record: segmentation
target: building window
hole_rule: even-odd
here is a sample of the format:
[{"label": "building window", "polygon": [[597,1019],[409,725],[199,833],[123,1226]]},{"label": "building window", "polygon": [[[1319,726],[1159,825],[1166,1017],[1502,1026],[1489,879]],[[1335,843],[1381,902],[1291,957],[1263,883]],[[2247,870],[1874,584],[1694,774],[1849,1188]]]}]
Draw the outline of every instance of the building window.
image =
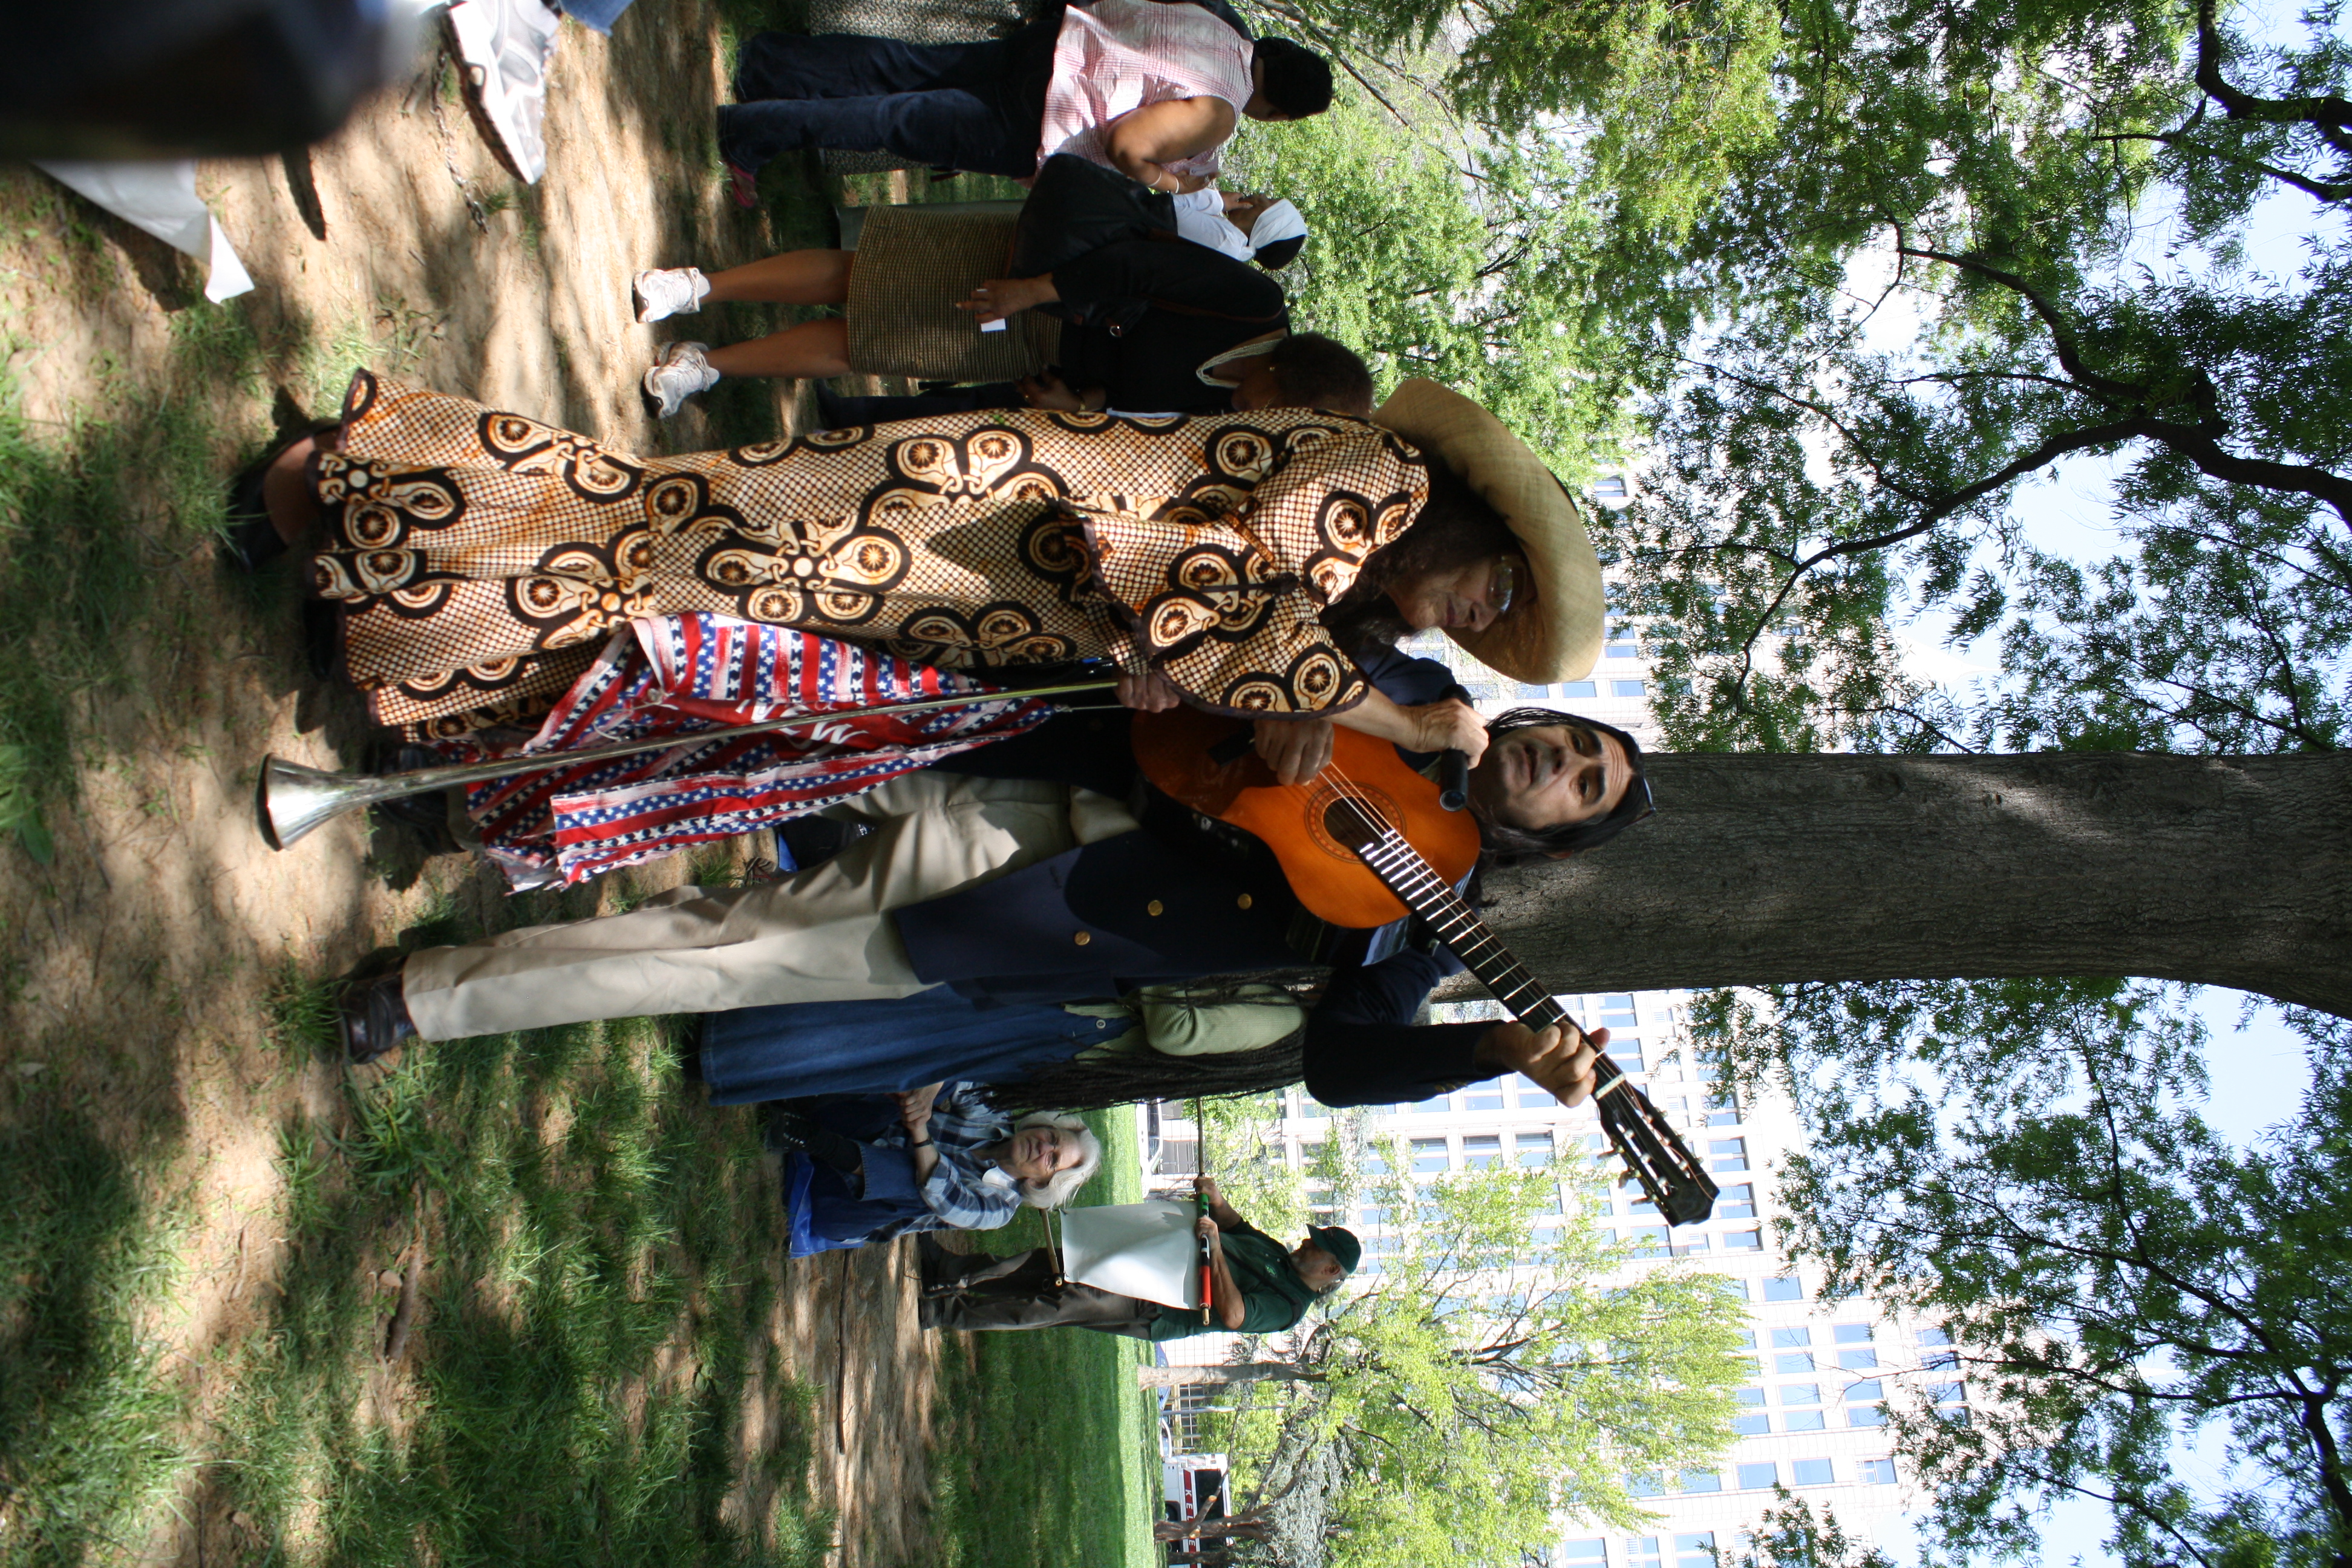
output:
[{"label": "building window", "polygon": [[1477,1084],[1464,1093],[1463,1109],[1472,1111],[1502,1110],[1506,1106],[1501,1084],[1496,1081]]},{"label": "building window", "polygon": [[1300,1120],[1328,1120],[1330,1111],[1319,1103],[1302,1095],[1296,1115]]},{"label": "building window", "polygon": [[1660,1553],[1658,1538],[1625,1538],[1623,1544],[1628,1568],[1657,1568]]},{"label": "building window", "polygon": [[1783,1385],[1779,1389],[1780,1402],[1785,1405],[1818,1405],[1821,1402],[1818,1384]]},{"label": "building window", "polygon": [[1463,1140],[1464,1164],[1467,1169],[1479,1170],[1490,1168],[1500,1160],[1501,1152],[1501,1138],[1497,1135],[1465,1136]]},{"label": "building window", "polygon": [[1751,1219],[1755,1217],[1753,1184],[1740,1184],[1722,1187],[1713,1215],[1719,1219]]},{"label": "building window", "polygon": [[1418,1173],[1442,1172],[1449,1168],[1450,1157],[1446,1140],[1439,1139],[1412,1139],[1413,1170]]},{"label": "building window", "polygon": [[1732,1427],[1735,1433],[1743,1436],[1759,1436],[1768,1434],[1769,1429],[1768,1415],[1760,1413],[1737,1415],[1733,1417]]},{"label": "building window", "polygon": [[1767,1302],[1788,1302],[1803,1300],[1803,1296],[1800,1280],[1795,1277],[1777,1277],[1763,1280],[1763,1300]]},{"label": "building window", "polygon": [[1638,698],[1646,695],[1646,682],[1639,680],[1616,679],[1611,681],[1612,695],[1620,698]]},{"label": "building window", "polygon": [[1745,1172],[1748,1167],[1748,1156],[1745,1138],[1710,1139],[1709,1145],[1712,1170],[1718,1172]]},{"label": "building window", "polygon": [[1675,1536],[1675,1568],[1716,1568],[1716,1536],[1711,1531],[1688,1533],[1679,1533]]},{"label": "building window", "polygon": [[1842,1369],[1855,1371],[1874,1369],[1879,1363],[1874,1350],[1864,1348],[1844,1350],[1838,1352],[1838,1363]]},{"label": "building window", "polygon": [[1601,476],[1592,481],[1590,493],[1597,500],[1626,500],[1629,494],[1626,480],[1621,476]]},{"label": "building window", "polygon": [[1852,1383],[1844,1389],[1843,1397],[1847,1403],[1863,1403],[1877,1401],[1884,1396],[1880,1380],[1872,1379]]},{"label": "building window", "polygon": [[1606,1541],[1599,1539],[1561,1542],[1557,1559],[1563,1563],[1605,1563],[1607,1555]]},{"label": "building window", "polygon": [[1520,682],[1516,685],[1516,695],[1521,699],[1546,700],[1550,696],[1550,688],[1546,685],[1537,685]]},{"label": "building window", "polygon": [[1591,680],[1578,680],[1560,683],[1557,689],[1561,699],[1593,698],[1597,696],[1597,682]]},{"label": "building window", "polygon": [[1825,1414],[1815,1410],[1785,1411],[1782,1419],[1782,1430],[1789,1432],[1818,1431],[1826,1429]]},{"label": "building window", "polygon": [[1600,1022],[1612,1029],[1633,1029],[1639,1026],[1638,1015],[1633,1011],[1630,1001],[1624,1002],[1621,1009],[1614,1005],[1615,998],[1606,1003]]},{"label": "building window", "polygon": [[1832,1462],[1828,1458],[1798,1459],[1790,1463],[1792,1484],[1799,1487],[1830,1485],[1834,1483]]},{"label": "building window", "polygon": [[1684,1470],[1680,1477],[1680,1490],[1685,1493],[1719,1492],[1723,1489],[1722,1477],[1719,1472],[1709,1470]]},{"label": "building window", "polygon": [[1434,1114],[1445,1114],[1453,1109],[1450,1096],[1441,1095],[1401,1108],[1412,1113]]},{"label": "building window", "polygon": [[1607,1053],[1622,1070],[1630,1073],[1638,1073],[1645,1071],[1641,1042],[1637,1037],[1612,1037],[1607,1047]]},{"label": "building window", "polygon": [[1893,1485],[1898,1482],[1895,1462],[1889,1458],[1867,1458],[1860,1461],[1860,1479],[1864,1484],[1881,1485]]},{"label": "building window", "polygon": [[1811,1352],[1781,1352],[1773,1357],[1776,1375],[1801,1375],[1812,1373],[1816,1370],[1814,1357]]},{"label": "building window", "polygon": [[1807,1327],[1774,1329],[1771,1333],[1771,1342],[1774,1348],[1781,1349],[1809,1346],[1812,1342],[1811,1330]]},{"label": "building window", "polygon": [[1959,1405],[1965,1403],[1965,1392],[1962,1384],[1955,1383],[1935,1385],[1930,1391],[1931,1402],[1937,1405]]},{"label": "building window", "polygon": [[1886,1415],[1883,1405],[1872,1405],[1853,1407],[1847,1412],[1848,1426],[1856,1428],[1868,1428],[1884,1426],[1886,1423]]},{"label": "building window", "polygon": [[[1717,1285],[1727,1295],[1742,1301],[1750,1300],[1748,1281],[1739,1279],[1720,1279]],[[1727,1247],[1731,1244],[1727,1237]]]},{"label": "building window", "polygon": [[1760,1232],[1752,1230],[1724,1233],[1723,1245],[1727,1250],[1760,1250],[1762,1246]]},{"label": "building window", "polygon": [[1663,1484],[1659,1477],[1654,1473],[1647,1474],[1636,1473],[1628,1475],[1626,1485],[1629,1494],[1635,1497],[1653,1497],[1662,1495]]},{"label": "building window", "polygon": [[1739,1405],[1745,1406],[1761,1406],[1765,1402],[1765,1391],[1759,1387],[1747,1387],[1736,1390],[1734,1394],[1735,1401]]},{"label": "building window", "polygon": [[1664,1256],[1668,1249],[1667,1231],[1663,1227],[1642,1227],[1628,1230],[1623,1233],[1623,1239],[1641,1256]]},{"label": "building window", "polygon": [[1779,1479],[1777,1464],[1769,1462],[1738,1465],[1737,1468],[1738,1489],[1768,1489],[1777,1485]]},{"label": "building window", "polygon": [[1546,1167],[1552,1162],[1555,1151],[1552,1134],[1549,1132],[1520,1132],[1515,1136],[1514,1146],[1517,1163],[1523,1167]]},{"label": "building window", "polygon": [[1874,1342],[1873,1328],[1867,1324],[1840,1324],[1833,1329],[1834,1342],[1839,1344],[1869,1344]]},{"label": "building window", "polygon": [[1632,659],[1639,657],[1638,644],[1628,642],[1613,642],[1605,645],[1604,657],[1613,659]]},{"label": "building window", "polygon": [[1391,1223],[1392,1211],[1386,1206],[1368,1204],[1360,1206],[1359,1210],[1359,1223],[1368,1226],[1380,1226]]}]

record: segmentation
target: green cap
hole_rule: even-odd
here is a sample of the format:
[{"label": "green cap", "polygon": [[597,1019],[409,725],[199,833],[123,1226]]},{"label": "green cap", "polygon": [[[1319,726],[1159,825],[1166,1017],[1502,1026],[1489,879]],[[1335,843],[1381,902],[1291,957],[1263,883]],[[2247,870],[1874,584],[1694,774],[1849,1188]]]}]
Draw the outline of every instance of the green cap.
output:
[{"label": "green cap", "polygon": [[1361,1247],[1358,1237],[1348,1229],[1335,1226],[1309,1226],[1308,1233],[1309,1239],[1328,1253],[1349,1272],[1352,1273],[1359,1262],[1361,1255]]}]

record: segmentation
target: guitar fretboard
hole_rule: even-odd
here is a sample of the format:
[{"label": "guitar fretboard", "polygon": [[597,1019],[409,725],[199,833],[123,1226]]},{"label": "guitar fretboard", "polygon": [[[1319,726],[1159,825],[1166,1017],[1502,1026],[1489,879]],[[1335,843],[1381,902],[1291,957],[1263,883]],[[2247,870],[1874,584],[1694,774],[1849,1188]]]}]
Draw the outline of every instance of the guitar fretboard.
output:
[{"label": "guitar fretboard", "polygon": [[[1557,1025],[1577,1027],[1549,990],[1541,986],[1454,888],[1445,883],[1411,844],[1386,824],[1371,818],[1364,826],[1374,830],[1351,847],[1360,858],[1436,933],[1505,1008],[1528,1027],[1538,1031]],[[1675,1224],[1694,1224],[1707,1218],[1718,1189],[1692,1152],[1653,1104],[1606,1054],[1595,1058],[1595,1100],[1612,1143],[1660,1211]]]}]

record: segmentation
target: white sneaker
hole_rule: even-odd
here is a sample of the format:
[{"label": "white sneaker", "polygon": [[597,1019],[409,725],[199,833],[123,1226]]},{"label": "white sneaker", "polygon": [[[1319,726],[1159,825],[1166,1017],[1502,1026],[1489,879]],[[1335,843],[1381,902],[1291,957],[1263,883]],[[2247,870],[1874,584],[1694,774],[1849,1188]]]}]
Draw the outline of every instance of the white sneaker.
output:
[{"label": "white sneaker", "polygon": [[647,372],[642,381],[643,396],[648,412],[657,418],[674,417],[688,396],[707,391],[722,378],[705,358],[709,345],[699,342],[680,341],[667,345],[655,364]]},{"label": "white sneaker", "polygon": [[644,270],[635,275],[633,285],[639,323],[649,324],[677,315],[696,313],[711,287],[708,278],[696,267]]},{"label": "white sneaker", "polygon": [[544,173],[547,154],[544,138],[546,77],[562,17],[543,0],[457,0],[446,13],[470,86],[525,182],[536,183]]}]

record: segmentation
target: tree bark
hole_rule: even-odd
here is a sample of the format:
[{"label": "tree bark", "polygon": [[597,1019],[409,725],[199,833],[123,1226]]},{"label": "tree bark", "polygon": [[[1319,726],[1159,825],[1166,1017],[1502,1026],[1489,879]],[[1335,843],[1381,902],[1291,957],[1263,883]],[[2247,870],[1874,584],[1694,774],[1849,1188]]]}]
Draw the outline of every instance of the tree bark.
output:
[{"label": "tree bark", "polygon": [[2091,753],[1912,756],[1728,753],[1657,755],[1647,760],[1659,815],[1589,855],[1487,874],[1486,921],[1538,978],[1557,989],[1618,991],[1815,982],[2084,975],[2145,976],[2231,987],[2352,1016],[2352,753],[2236,757]]},{"label": "tree bark", "polygon": [[1143,1367],[1138,1369],[1139,1386],[1145,1388],[1171,1387],[1187,1384],[1229,1384],[1266,1381],[1323,1381],[1327,1375],[1284,1361],[1213,1365],[1180,1365]]}]

